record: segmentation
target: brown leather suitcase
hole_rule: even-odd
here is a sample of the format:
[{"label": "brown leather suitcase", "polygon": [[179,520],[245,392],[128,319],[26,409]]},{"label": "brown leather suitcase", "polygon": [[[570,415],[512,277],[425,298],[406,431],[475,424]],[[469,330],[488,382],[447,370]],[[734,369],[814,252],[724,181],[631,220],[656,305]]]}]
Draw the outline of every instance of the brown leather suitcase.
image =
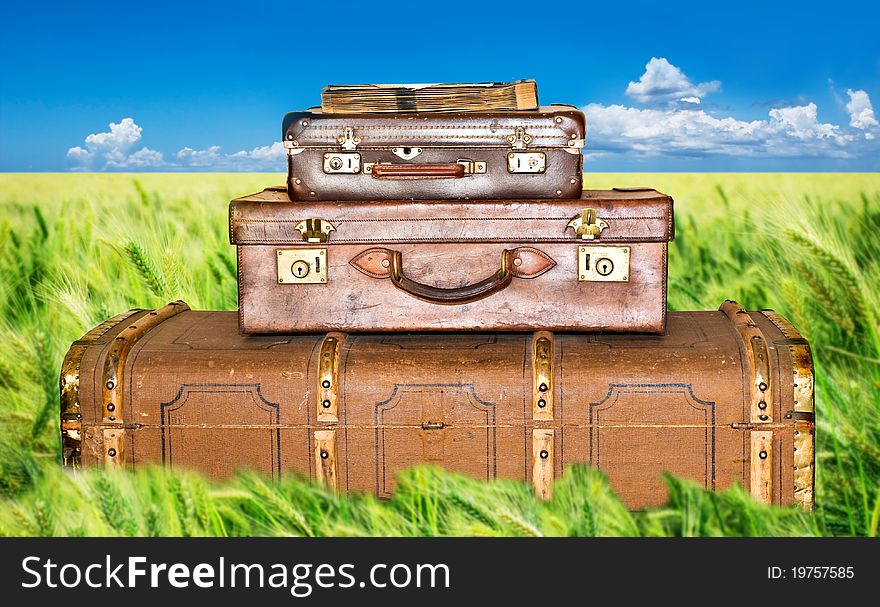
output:
[{"label": "brown leather suitcase", "polygon": [[451,112],[348,114],[324,114],[317,108],[287,114],[283,120],[282,137],[288,152],[288,192],[291,200],[466,199],[499,199],[511,197],[544,198],[577,198],[582,187],[582,150],[585,139],[585,119],[583,113],[572,106],[552,105],[532,111]]},{"label": "brown leather suitcase", "polygon": [[241,331],[252,334],[341,330],[346,332],[468,330],[514,331],[539,329],[663,332],[666,307],[666,266],[668,241],[673,237],[673,199],[648,188],[585,191],[579,199],[552,200],[404,201],[290,203],[282,188],[272,188],[230,203],[230,238],[238,248],[239,314]]},{"label": "brown leather suitcase", "polygon": [[241,336],[234,312],[196,312],[177,302],[157,311],[133,310],[97,327],[73,344],[64,361],[61,379],[61,428],[66,466],[134,466],[146,464],[193,468],[221,478],[245,466],[272,476],[295,471],[341,491],[367,491],[386,497],[394,488],[396,471],[421,463],[432,463],[482,479],[507,478],[527,480],[544,496],[567,465],[584,461],[606,472],[613,487],[632,509],[662,504],[667,496],[661,476],[665,470],[714,491],[741,481],[761,501],[811,507],[813,482],[813,381],[810,347],[791,325],[771,311],[748,313],[729,301],[718,312],[672,312],[666,335],[502,333]]}]

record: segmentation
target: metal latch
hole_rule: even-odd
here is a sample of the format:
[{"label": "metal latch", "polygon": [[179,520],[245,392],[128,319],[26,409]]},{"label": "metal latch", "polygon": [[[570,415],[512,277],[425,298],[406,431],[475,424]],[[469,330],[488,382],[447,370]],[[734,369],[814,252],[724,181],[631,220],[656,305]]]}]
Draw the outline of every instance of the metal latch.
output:
[{"label": "metal latch", "polygon": [[422,430],[433,430],[444,429],[447,425],[441,421],[439,422],[427,421],[421,424]]},{"label": "metal latch", "polygon": [[467,159],[458,159],[456,163],[465,166],[465,174],[482,174],[486,173],[487,162],[483,161],[475,161]]},{"label": "metal latch", "polygon": [[359,153],[325,153],[323,157],[323,172],[330,174],[356,174],[361,172],[361,157]]},{"label": "metal latch", "polygon": [[542,152],[511,152],[507,154],[508,160],[508,171],[511,173],[544,173],[546,169],[546,155]]},{"label": "metal latch", "polygon": [[609,227],[608,222],[598,217],[595,209],[591,208],[586,208],[581,211],[580,216],[573,219],[567,225],[575,230],[576,234],[579,239],[590,240],[594,239],[601,234],[601,231]]},{"label": "metal latch", "polygon": [[506,138],[514,149],[525,149],[532,141],[533,137],[525,132],[524,127],[516,127],[515,134],[509,135]]},{"label": "metal latch", "polygon": [[361,141],[360,137],[354,135],[354,129],[351,127],[345,127],[342,135],[337,137],[337,141],[344,150],[354,150]]},{"label": "metal latch", "polygon": [[294,228],[301,233],[305,242],[316,243],[327,242],[330,232],[335,231],[335,226],[330,222],[326,220],[318,218],[309,218],[299,222]]},{"label": "metal latch", "polygon": [[629,278],[630,254],[630,247],[598,246],[580,246],[578,252],[578,280],[593,282],[628,282]]},{"label": "metal latch", "polygon": [[327,282],[327,248],[298,248],[296,249],[283,249],[277,250],[277,280],[279,284],[318,284]]}]

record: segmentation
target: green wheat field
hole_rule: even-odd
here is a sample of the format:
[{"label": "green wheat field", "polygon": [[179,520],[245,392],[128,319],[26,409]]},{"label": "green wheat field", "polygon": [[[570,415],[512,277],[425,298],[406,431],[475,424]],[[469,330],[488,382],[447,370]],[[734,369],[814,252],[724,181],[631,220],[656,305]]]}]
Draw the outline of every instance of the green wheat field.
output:
[{"label": "green wheat field", "polygon": [[385,502],[368,496],[335,497],[294,476],[275,483],[245,472],[222,484],[186,472],[155,469],[110,473],[94,470],[72,475],[61,470],[58,419],[58,371],[68,345],[101,320],[133,307],[158,307],[181,298],[195,308],[232,309],[236,306],[235,256],[227,238],[227,200],[284,181],[280,174],[1,174],[0,179],[0,504],[0,535],[574,535],[686,535],[878,535],[880,509],[880,174],[586,174],[587,187],[652,186],[676,199],[676,241],[670,246],[669,304],[672,309],[715,309],[728,297],[750,309],[773,308],[790,319],[812,342],[817,374],[817,481],[814,514],[757,505],[741,487],[714,494],[669,477],[670,500],[663,508],[628,513],[600,473],[586,467],[572,467],[555,485],[552,501],[535,500],[528,484],[509,481],[483,483],[425,466],[402,474],[395,497]]}]

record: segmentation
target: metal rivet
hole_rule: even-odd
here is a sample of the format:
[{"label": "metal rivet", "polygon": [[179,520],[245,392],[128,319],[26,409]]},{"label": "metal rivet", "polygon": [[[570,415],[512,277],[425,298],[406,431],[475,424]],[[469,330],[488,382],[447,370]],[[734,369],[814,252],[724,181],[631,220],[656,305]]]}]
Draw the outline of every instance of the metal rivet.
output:
[{"label": "metal rivet", "polygon": [[797,430],[795,430],[794,434],[796,435],[794,436],[798,436],[801,433]]},{"label": "metal rivet", "polygon": [[762,391],[762,392],[767,390],[768,386],[765,382],[761,382],[758,386],[759,390]]},{"label": "metal rivet", "polygon": [[766,409],[767,408],[767,404],[765,400],[764,402],[763,400],[758,403],[758,408],[762,410]]},{"label": "metal rivet", "polygon": [[760,414],[759,418],[761,421],[765,421],[770,418],[769,417],[769,416],[765,414],[761,415]]},{"label": "metal rivet", "polygon": [[768,455],[767,452],[768,451],[761,450],[759,454],[759,458],[763,460],[764,459],[766,459]]},{"label": "metal rivet", "polygon": [[331,407],[331,401],[327,400],[322,401],[322,405],[324,408],[328,408]]},{"label": "metal rivet", "polygon": [[544,392],[546,392],[548,389],[548,385],[545,383],[541,383],[539,386],[539,391]]},{"label": "metal rivet", "polygon": [[106,382],[106,387],[108,390],[112,390],[116,384],[111,380]]},{"label": "metal rivet", "polygon": [[785,416],[786,419],[790,419],[792,418],[792,414],[791,413],[787,413]]},{"label": "metal rivet", "polygon": [[549,454],[547,450],[542,450],[540,453],[540,457],[543,459],[547,459],[549,456]]},{"label": "metal rivet", "polygon": [[557,196],[561,196],[563,194],[562,190],[556,190],[556,192],[555,192]]},{"label": "metal rivet", "polygon": [[113,403],[109,403],[106,407],[107,411],[109,411],[111,412],[115,410],[115,406]]},{"label": "metal rivet", "polygon": [[110,416],[108,419],[111,421],[115,421],[116,418],[114,416]]},{"label": "metal rivet", "polygon": [[306,120],[302,120],[301,123],[302,126],[308,126],[308,121]]},{"label": "metal rivet", "polygon": [[545,408],[547,403],[545,399],[539,399],[537,402],[538,407],[541,408]]},{"label": "metal rivet", "polygon": [[320,456],[322,459],[326,459],[329,457],[329,453],[326,451],[321,449]]},{"label": "metal rivet", "polygon": [[558,116],[554,118],[556,123],[560,123],[562,122],[562,118]]},{"label": "metal rivet", "polygon": [[287,138],[288,140],[292,140],[293,139],[293,135],[292,134],[288,134]]},{"label": "metal rivet", "polygon": [[117,452],[115,448],[110,448],[107,453],[108,453],[109,456],[112,457],[116,456]]},{"label": "metal rivet", "polygon": [[302,182],[302,180],[298,178],[294,180],[297,185],[300,185]]},{"label": "metal rivet", "polygon": [[513,260],[513,264],[518,267],[522,265],[522,259],[518,257],[517,257]]},{"label": "metal rivet", "polygon": [[311,191],[313,192],[310,192],[310,196],[314,196],[316,195],[315,192]]},{"label": "metal rivet", "polygon": [[331,385],[331,382],[328,380],[324,380],[322,383],[322,387],[326,389],[329,389]]},{"label": "metal rivet", "polygon": [[571,178],[570,181],[571,184],[576,184],[577,182],[578,181],[574,178]]}]

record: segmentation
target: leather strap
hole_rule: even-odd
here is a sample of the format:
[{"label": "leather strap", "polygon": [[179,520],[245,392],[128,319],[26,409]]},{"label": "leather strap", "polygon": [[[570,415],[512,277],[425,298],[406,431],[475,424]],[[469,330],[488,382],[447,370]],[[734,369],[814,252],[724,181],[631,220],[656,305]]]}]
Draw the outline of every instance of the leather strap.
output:
[{"label": "leather strap", "polygon": [[350,261],[351,265],[366,275],[378,279],[390,278],[395,287],[407,294],[427,302],[445,305],[455,305],[469,303],[489,296],[506,288],[514,278],[533,278],[542,274],[556,265],[555,261],[543,252],[530,247],[523,247],[510,250],[504,249],[501,254],[501,266],[492,276],[462,287],[450,288],[441,288],[418,282],[406,276],[403,265],[403,257],[400,251],[381,248],[373,248],[362,252]]},{"label": "leather strap", "polygon": [[449,178],[461,178],[465,176],[465,165],[455,163],[447,164],[376,164],[372,166],[371,174],[374,179],[426,179]]}]

